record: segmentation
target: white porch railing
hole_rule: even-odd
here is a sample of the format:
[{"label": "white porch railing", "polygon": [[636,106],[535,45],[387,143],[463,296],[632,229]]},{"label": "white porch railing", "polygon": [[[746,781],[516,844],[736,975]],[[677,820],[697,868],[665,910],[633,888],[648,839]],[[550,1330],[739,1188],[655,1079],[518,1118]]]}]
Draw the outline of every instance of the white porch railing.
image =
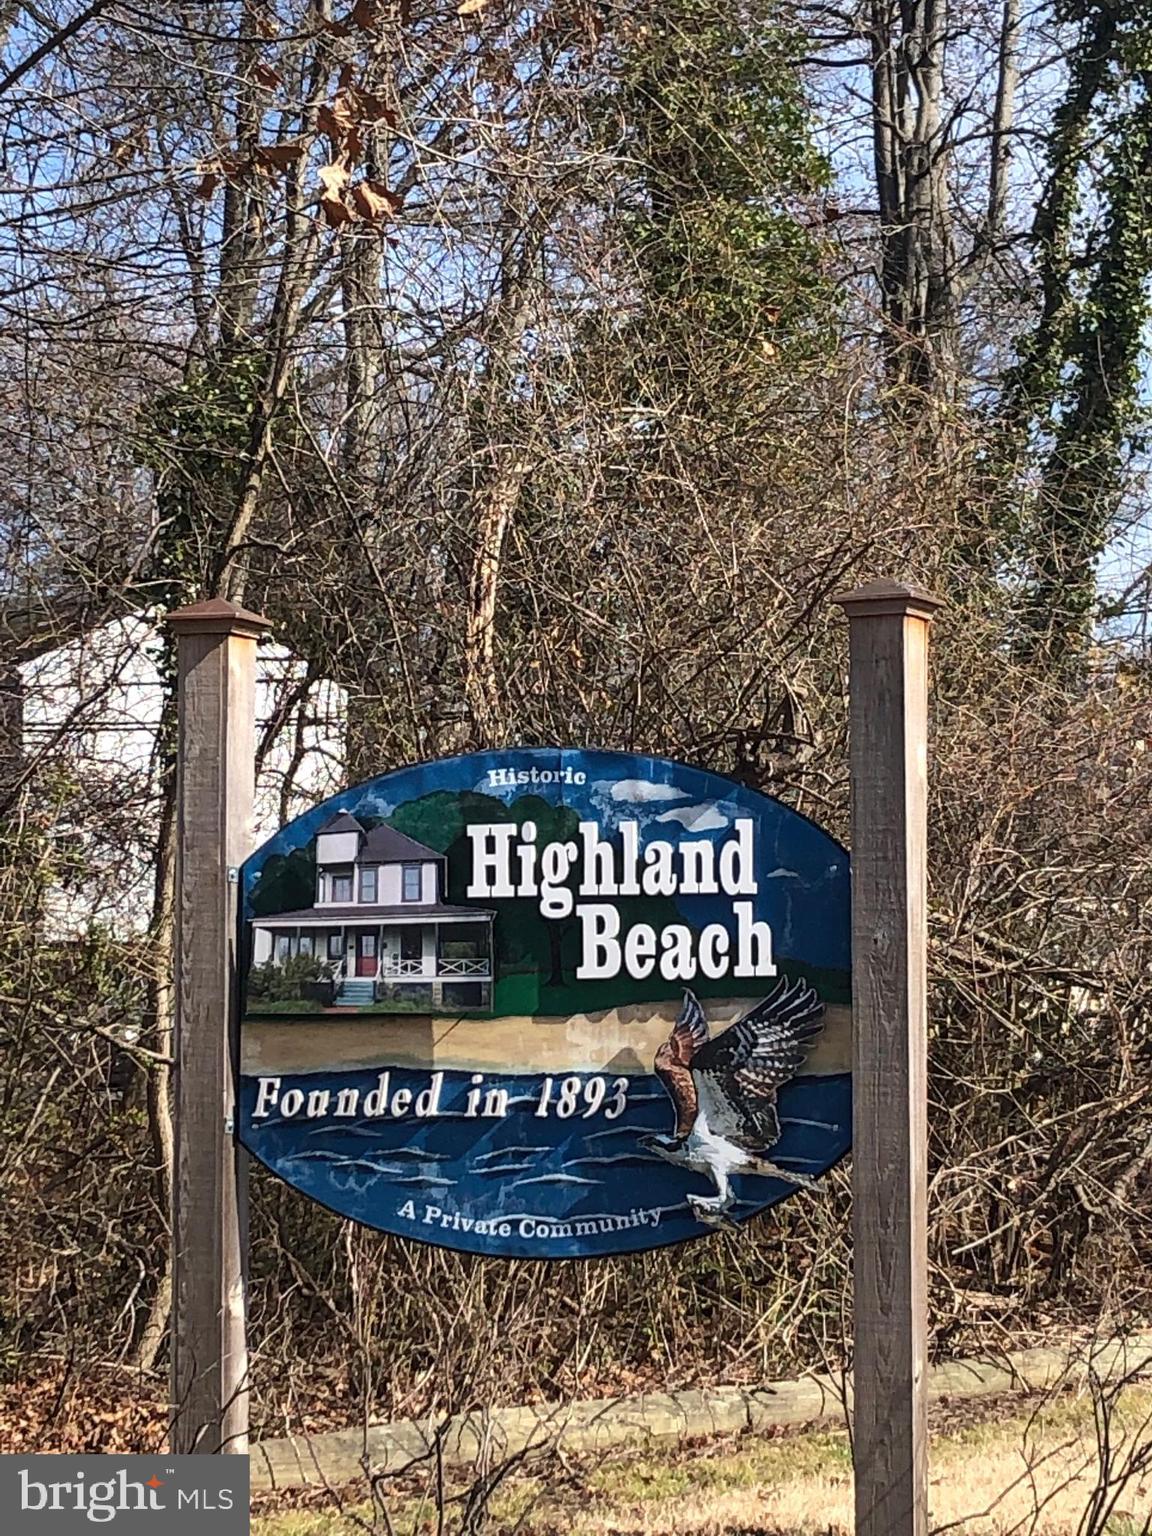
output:
[{"label": "white porch railing", "polygon": [[488,978],[490,974],[490,961],[484,958],[452,959],[442,959],[438,962],[433,958],[404,959],[397,957],[384,957],[379,963],[377,973],[378,979],[411,978],[431,980],[464,977]]},{"label": "white porch railing", "polygon": [[420,977],[433,975],[433,969],[425,969],[425,963],[422,958],[412,959],[406,959],[395,957],[391,957],[380,960],[377,975],[384,977],[398,977],[409,976]]}]

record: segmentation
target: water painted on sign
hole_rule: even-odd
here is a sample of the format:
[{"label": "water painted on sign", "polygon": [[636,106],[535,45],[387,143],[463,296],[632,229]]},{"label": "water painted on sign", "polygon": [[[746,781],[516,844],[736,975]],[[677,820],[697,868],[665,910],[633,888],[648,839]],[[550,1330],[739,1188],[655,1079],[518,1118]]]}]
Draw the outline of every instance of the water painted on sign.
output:
[{"label": "water painted on sign", "polygon": [[722,777],[660,759],[615,753],[537,748],[473,754],[397,770],[342,793],[281,829],[243,867],[246,964],[238,1124],[242,1143],[275,1173],[324,1205],[370,1226],[472,1252],[549,1258],[618,1253],[671,1244],[736,1224],[812,1184],[848,1150],[851,1118],[848,856],[836,842],[792,809]]}]

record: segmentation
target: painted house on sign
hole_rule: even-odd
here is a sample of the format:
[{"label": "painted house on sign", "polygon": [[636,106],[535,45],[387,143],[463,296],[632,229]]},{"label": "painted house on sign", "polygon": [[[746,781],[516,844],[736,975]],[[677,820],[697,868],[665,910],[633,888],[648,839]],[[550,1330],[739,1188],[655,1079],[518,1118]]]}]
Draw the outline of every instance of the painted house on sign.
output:
[{"label": "painted house on sign", "polygon": [[282,965],[299,954],[325,962],[333,978],[335,1007],[363,1008],[391,1002],[409,1006],[485,1008],[491,1004],[493,911],[447,904],[443,899],[447,858],[393,828],[381,824],[368,829],[353,815],[342,812],[323,825],[316,836],[316,893],[313,907],[253,918],[253,966]]}]

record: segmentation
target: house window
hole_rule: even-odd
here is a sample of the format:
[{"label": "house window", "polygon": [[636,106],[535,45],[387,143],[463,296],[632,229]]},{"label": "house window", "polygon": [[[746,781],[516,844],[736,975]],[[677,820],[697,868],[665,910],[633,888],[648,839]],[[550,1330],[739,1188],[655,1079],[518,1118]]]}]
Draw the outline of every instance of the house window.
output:
[{"label": "house window", "polygon": [[291,949],[291,937],[287,934],[281,934],[276,936],[276,956],[277,962],[282,964],[289,958]]},{"label": "house window", "polygon": [[333,903],[351,903],[353,899],[353,878],[351,872],[346,873],[333,874],[331,878],[332,898]]},{"label": "house window", "polygon": [[313,937],[311,933],[301,932],[299,936],[298,947],[299,954],[311,956],[313,952]]},{"label": "house window", "polygon": [[362,903],[375,903],[377,899],[377,869],[372,867],[361,869],[360,878],[360,899]]},{"label": "house window", "polygon": [[407,902],[419,902],[422,898],[422,867],[418,864],[404,864],[402,871],[402,901]]},{"label": "house window", "polygon": [[344,947],[344,941],[342,931],[328,934],[327,947],[328,958],[332,960],[338,960],[343,957]]}]

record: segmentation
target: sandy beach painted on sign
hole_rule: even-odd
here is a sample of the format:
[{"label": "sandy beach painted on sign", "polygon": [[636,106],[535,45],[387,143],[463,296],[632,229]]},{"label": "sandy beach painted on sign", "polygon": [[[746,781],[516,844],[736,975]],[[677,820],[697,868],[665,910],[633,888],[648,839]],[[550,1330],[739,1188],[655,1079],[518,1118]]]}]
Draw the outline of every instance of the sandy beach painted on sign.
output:
[{"label": "sandy beach painted on sign", "polygon": [[[527,1073],[604,1070],[628,1075],[650,1073],[656,1050],[667,1037],[679,1004],[665,1001],[566,1017],[527,1016],[486,1019],[426,1015],[327,1017],[322,1019],[248,1020],[243,1030],[241,1071],[248,1075],[271,1072],[299,1073],[393,1064],[414,1069],[509,1070]],[[805,1068],[806,1075],[833,1075],[851,1071],[851,1011],[844,1005],[831,1005],[825,1010],[823,1030]],[[755,997],[706,999],[704,1006],[712,1030],[716,1034],[760,1000]]]}]

